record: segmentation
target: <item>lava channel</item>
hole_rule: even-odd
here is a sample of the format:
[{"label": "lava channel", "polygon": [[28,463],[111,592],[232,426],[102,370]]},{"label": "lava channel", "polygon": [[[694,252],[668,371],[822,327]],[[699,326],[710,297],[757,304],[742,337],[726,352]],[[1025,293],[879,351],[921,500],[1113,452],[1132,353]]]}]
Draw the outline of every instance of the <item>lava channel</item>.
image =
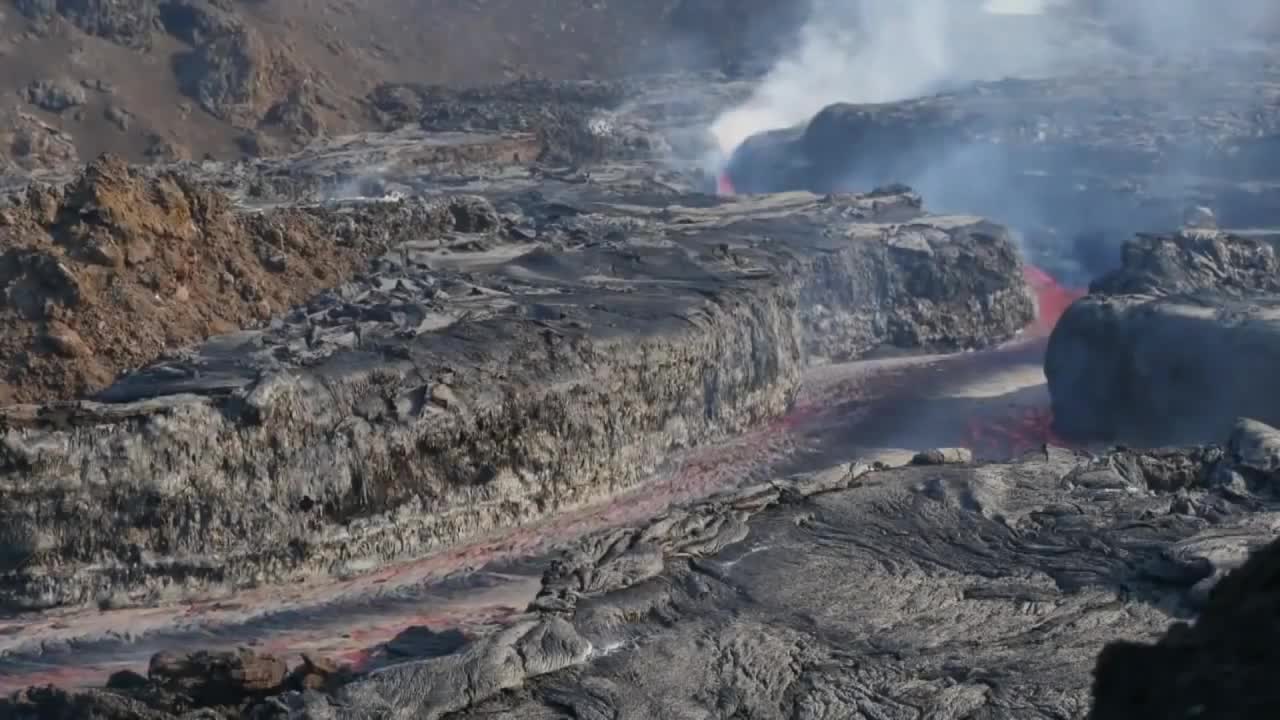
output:
[{"label": "lava channel", "polygon": [[[407,628],[428,625],[436,631],[458,629],[468,636],[483,635],[522,611],[537,591],[548,548],[599,528],[637,523],[669,507],[736,486],[854,461],[899,463],[919,449],[968,446],[979,459],[1000,460],[1058,441],[1052,432],[1042,366],[1046,337],[1064,310],[1082,292],[1063,287],[1037,267],[1026,267],[1026,281],[1037,296],[1038,318],[1021,337],[1004,346],[970,353],[867,360],[811,369],[789,414],[757,429],[721,443],[676,454],[665,471],[622,496],[425,558],[356,577],[248,590],[220,601],[107,611],[74,610],[0,619],[0,692],[41,684],[83,685],[100,683],[115,669],[144,669],[151,652],[199,647],[228,649],[248,643],[287,658],[304,652],[341,659],[363,669],[378,665],[392,640]],[[717,189],[731,195],[734,186],[722,175]]]}]

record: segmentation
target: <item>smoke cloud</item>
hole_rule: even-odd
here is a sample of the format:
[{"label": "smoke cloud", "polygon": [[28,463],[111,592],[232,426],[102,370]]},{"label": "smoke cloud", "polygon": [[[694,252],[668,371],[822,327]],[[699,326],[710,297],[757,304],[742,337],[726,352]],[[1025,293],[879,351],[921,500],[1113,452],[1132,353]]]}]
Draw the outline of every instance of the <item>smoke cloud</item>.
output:
[{"label": "smoke cloud", "polygon": [[1229,43],[1238,45],[1272,26],[1280,11],[1271,0],[815,0],[796,47],[777,62],[748,102],[719,116],[711,130],[725,155],[752,134],[802,123],[824,106],[837,102],[880,103],[931,94],[968,83],[1012,77],[1031,78],[1126,62],[1126,54],[1156,51],[1165,56],[1189,55]]},{"label": "smoke cloud", "polygon": [[[721,167],[744,139],[757,133],[799,125],[832,103],[885,103],[955,90],[979,81],[1071,75],[1102,67],[1111,72],[1154,62],[1198,60],[1222,51],[1242,51],[1271,31],[1280,15],[1280,4],[1268,0],[815,0],[793,48],[776,62],[747,101],[719,115],[711,126],[718,153],[710,162]],[[913,177],[861,177],[850,168],[849,187],[866,189],[872,182],[903,181],[917,188],[933,210],[979,212],[1020,229],[1052,227],[1054,250],[1070,255],[1068,275],[1088,276],[1104,269],[1094,261],[1112,262],[1114,244],[1157,219],[1134,217],[1130,206],[1100,207],[1096,197],[1082,198],[1075,208],[1029,189],[999,145],[985,144],[934,150]],[[1168,106],[1205,101],[1215,89],[1179,84],[1157,101]],[[1173,186],[1198,170],[1190,155],[1179,170],[1161,181]],[[1249,63],[1225,63],[1223,73],[1246,73]],[[1208,75],[1211,84],[1242,78]],[[1255,106],[1230,109],[1245,114],[1261,111]],[[1076,169],[1064,167],[1040,168],[1050,173]],[[1054,162],[1080,162],[1067,156]]]}]

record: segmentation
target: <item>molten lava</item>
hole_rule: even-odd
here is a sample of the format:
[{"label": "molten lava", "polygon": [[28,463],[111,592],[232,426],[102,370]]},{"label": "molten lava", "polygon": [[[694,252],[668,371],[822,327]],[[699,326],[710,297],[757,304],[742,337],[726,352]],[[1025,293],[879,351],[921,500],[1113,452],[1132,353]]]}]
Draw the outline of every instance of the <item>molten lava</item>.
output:
[{"label": "molten lava", "polygon": [[[1048,407],[1028,408],[1014,409],[1008,416],[994,420],[988,417],[969,419],[965,433],[966,445],[980,457],[998,458],[1018,455],[1048,444],[1063,446],[1067,444],[1054,433],[1052,413]],[[1024,268],[1024,278],[1036,299],[1036,319],[1028,329],[1028,336],[1047,337],[1070,304],[1085,294],[1083,290],[1065,287],[1041,268],[1027,264]],[[717,195],[730,196],[737,192],[726,170],[717,178]]]},{"label": "molten lava", "polygon": [[[1014,456],[1036,449],[1046,444],[1066,447],[1071,446],[1054,432],[1052,411],[1046,407],[1020,409],[999,420],[973,418],[967,423],[966,444],[976,455],[989,457]],[[1024,269],[1024,278],[1035,295],[1037,308],[1036,320],[1028,331],[1035,336],[1048,336],[1071,303],[1085,294],[1082,290],[1064,287],[1050,275],[1038,267],[1027,265]]]},{"label": "molten lava", "polygon": [[1037,304],[1037,317],[1032,329],[1040,333],[1049,334],[1070,304],[1085,294],[1083,290],[1072,288],[1065,288],[1046,272],[1034,266],[1028,265],[1024,267],[1024,278],[1036,296]]},{"label": "molten lava", "polygon": [[721,196],[730,196],[736,194],[735,188],[726,170],[718,176],[717,183],[717,194]]}]

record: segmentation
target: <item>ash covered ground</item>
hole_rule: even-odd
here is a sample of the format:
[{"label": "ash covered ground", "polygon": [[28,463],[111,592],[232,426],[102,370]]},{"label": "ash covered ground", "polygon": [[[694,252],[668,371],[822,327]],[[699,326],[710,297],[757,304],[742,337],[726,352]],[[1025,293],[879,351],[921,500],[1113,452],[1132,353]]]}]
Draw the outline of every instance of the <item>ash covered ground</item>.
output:
[{"label": "ash covered ground", "polygon": [[[1271,717],[1279,705],[1271,690],[1280,400],[1271,381],[1280,278],[1275,166],[1280,79],[1272,8],[1243,0],[1210,12],[1192,2],[861,3],[814,0],[789,11],[730,13],[721,2],[686,0],[639,13],[610,5],[436,8],[434,31],[500,33],[525,73],[408,73],[419,59],[393,11],[380,14],[348,88],[298,28],[357,38],[349,8],[326,23],[265,3],[14,3],[33,35],[132,48],[138,63],[181,41],[173,72],[205,71],[187,90],[212,118],[203,161],[128,146],[80,166],[73,146],[93,147],[91,128],[36,133],[64,150],[57,163],[12,165],[0,223],[0,679],[0,718],[952,718]],[[254,135],[239,158],[224,152],[228,129]],[[350,108],[324,95],[366,91]]]}]

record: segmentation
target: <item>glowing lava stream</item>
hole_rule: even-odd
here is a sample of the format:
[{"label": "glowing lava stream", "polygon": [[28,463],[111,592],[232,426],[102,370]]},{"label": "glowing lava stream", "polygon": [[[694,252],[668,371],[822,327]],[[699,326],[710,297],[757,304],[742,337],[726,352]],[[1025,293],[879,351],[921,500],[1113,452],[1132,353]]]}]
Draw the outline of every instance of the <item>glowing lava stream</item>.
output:
[{"label": "glowing lava stream", "polygon": [[127,668],[141,671],[155,651],[228,648],[247,644],[293,659],[302,652],[333,657],[362,666],[379,662],[380,647],[408,626],[425,625],[435,630],[457,628],[468,634],[486,633],[521,612],[537,591],[547,549],[598,528],[639,522],[671,506],[738,485],[855,460],[901,462],[917,449],[968,445],[981,457],[1000,458],[1052,440],[1048,427],[1048,400],[1040,364],[1048,330],[1078,293],[1063,288],[1044,272],[1028,267],[1026,280],[1037,295],[1040,319],[1017,340],[997,349],[951,355],[869,360],[817,368],[809,373],[790,412],[769,425],[719,444],[678,454],[664,473],[621,497],[422,559],[358,577],[252,589],[221,600],[175,606],[104,611],[79,609],[0,619],[0,693],[44,682],[68,685],[101,683],[110,672]]}]

